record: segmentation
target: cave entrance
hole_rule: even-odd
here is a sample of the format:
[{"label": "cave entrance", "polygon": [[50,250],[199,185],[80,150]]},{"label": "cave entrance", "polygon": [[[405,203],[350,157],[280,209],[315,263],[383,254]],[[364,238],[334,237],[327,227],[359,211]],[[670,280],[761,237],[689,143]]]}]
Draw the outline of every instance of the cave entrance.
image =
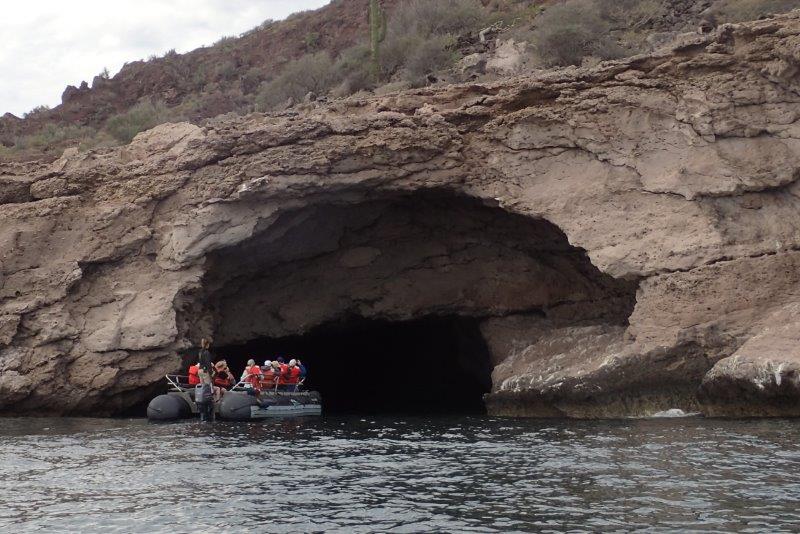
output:
[{"label": "cave entrance", "polygon": [[259,338],[242,344],[221,347],[216,350],[218,357],[224,357],[235,372],[241,373],[250,357],[260,363],[278,356],[301,359],[308,366],[307,388],[321,392],[325,413],[376,414],[485,413],[483,397],[491,388],[489,353],[481,336],[478,323],[475,319],[459,317],[431,317],[412,321],[399,322],[359,319],[319,327],[303,335],[278,338]]},{"label": "cave entrance", "polygon": [[[585,252],[571,244],[562,230],[546,220],[515,214],[484,201],[441,191],[429,191],[380,199],[333,202],[282,211],[256,223],[249,238],[207,255],[203,281],[177,300],[179,328],[187,341],[212,336],[219,357],[227,357],[234,371],[241,372],[250,355],[260,363],[277,355],[301,357],[309,366],[309,386],[321,392],[327,412],[419,413],[483,411],[482,395],[490,390],[492,368],[523,346],[556,329],[580,325],[625,325],[635,302],[636,282],[615,279],[597,270]],[[257,203],[225,206],[227,220],[236,220],[262,209]],[[514,317],[526,317],[523,328]]]}]

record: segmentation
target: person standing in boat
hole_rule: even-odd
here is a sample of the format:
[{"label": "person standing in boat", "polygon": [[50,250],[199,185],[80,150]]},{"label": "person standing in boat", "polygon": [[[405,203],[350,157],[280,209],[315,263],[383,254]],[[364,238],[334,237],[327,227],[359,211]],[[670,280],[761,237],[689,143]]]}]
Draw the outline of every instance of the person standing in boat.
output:
[{"label": "person standing in boat", "polygon": [[201,421],[214,421],[214,406],[215,394],[211,379],[211,375],[207,372],[201,369],[199,375],[201,382],[195,388],[195,401],[197,405]]},{"label": "person standing in boat", "polygon": [[208,339],[204,338],[201,341],[201,345],[198,356],[199,364],[200,368],[211,376],[213,373],[212,358],[210,350],[210,343]]}]

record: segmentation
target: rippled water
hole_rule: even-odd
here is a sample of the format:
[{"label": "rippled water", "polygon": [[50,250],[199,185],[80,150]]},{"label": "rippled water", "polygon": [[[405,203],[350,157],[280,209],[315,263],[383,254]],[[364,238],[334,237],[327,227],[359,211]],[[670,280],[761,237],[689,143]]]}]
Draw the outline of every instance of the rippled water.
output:
[{"label": "rippled water", "polygon": [[457,532],[687,530],[771,532],[800,530],[800,450],[800,422],[776,420],[744,421],[681,419],[586,422],[492,419],[484,417],[400,418],[344,417],[271,423],[151,424],[143,420],[41,419],[0,419],[0,532],[48,531],[69,532],[206,532],[205,526],[221,531]]}]

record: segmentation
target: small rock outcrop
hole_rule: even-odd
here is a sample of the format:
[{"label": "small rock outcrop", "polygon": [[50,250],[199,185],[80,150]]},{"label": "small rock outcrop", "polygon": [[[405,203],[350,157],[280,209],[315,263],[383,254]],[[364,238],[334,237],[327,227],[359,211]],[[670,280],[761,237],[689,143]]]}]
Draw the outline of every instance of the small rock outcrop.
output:
[{"label": "small rock outcrop", "polygon": [[588,417],[652,414],[670,409],[721,415],[800,415],[800,11],[771,19],[681,36],[670,49],[588,68],[559,70],[482,85],[457,85],[311,105],[307,111],[214,120],[205,127],[171,123],[140,134],[129,146],[86,153],[68,152],[50,166],[0,166],[0,413],[111,414],[143,401],[164,375],[180,367],[178,352],[204,335],[232,345],[257,337],[295,335],[350,315],[394,321],[444,314],[477,317],[495,367],[487,407],[494,414]]}]

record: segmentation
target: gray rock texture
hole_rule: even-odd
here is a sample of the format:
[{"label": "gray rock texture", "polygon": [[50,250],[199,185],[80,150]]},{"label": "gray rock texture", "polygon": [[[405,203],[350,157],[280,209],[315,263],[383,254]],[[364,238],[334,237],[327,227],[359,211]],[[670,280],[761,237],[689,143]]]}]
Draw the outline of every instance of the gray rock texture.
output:
[{"label": "gray rock texture", "polygon": [[112,414],[146,399],[164,374],[181,366],[176,352],[209,335],[219,344],[307,332],[313,327],[352,316],[397,320],[455,314],[478,318],[495,366],[489,412],[510,415],[596,417],[648,414],[671,408],[721,415],[800,415],[800,21],[800,11],[773,19],[717,28],[711,35],[681,35],[670,49],[589,68],[552,71],[486,85],[457,85],[303,106],[301,111],[217,120],[204,127],[171,123],[140,134],[129,146],[81,154],[71,150],[47,168],[0,165],[0,413]]}]

